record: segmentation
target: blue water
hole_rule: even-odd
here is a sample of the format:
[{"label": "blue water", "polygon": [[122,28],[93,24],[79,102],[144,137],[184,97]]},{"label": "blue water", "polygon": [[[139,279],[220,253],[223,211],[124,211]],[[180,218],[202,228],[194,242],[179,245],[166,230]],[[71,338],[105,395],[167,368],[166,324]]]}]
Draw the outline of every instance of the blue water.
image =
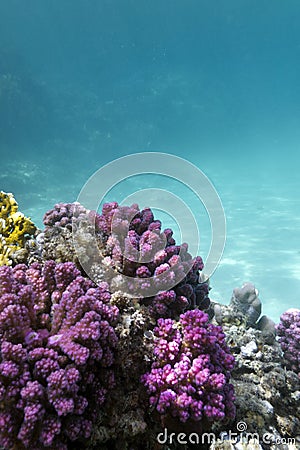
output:
[{"label": "blue water", "polygon": [[[165,152],[182,157],[199,167],[212,182],[223,203],[227,224],[227,242],[221,262],[211,279],[211,298],[225,303],[229,301],[233,288],[247,281],[253,282],[259,290],[264,312],[277,321],[280,314],[289,307],[299,307],[300,281],[300,176],[300,28],[300,5],[298,1],[237,0],[219,1],[190,0],[138,1],[83,0],[67,1],[10,0],[0,2],[0,147],[1,157],[0,190],[14,193],[21,209],[41,227],[43,214],[57,202],[76,200],[82,187],[93,173],[105,164],[119,157],[139,152]],[[205,260],[211,237],[209,220],[199,200],[181,185],[163,177],[139,176],[115,187],[109,195],[120,203],[129,194],[142,188],[157,187],[169,189],[186,202],[194,213],[201,233],[201,253]],[[180,229],[171,217],[157,210],[165,226],[174,226],[176,237],[180,240]]]}]

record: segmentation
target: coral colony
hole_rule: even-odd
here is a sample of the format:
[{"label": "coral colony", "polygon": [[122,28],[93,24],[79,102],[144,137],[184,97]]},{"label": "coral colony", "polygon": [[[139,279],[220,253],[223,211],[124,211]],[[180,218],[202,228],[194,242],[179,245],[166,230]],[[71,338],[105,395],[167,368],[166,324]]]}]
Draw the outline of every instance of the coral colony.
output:
[{"label": "coral colony", "polygon": [[233,386],[229,384],[230,372],[234,366],[234,358],[230,353],[224,339],[224,334],[221,327],[208,323],[208,315],[198,309],[183,313],[177,323],[171,319],[159,319],[154,331],[156,339],[153,352],[155,358],[151,368],[151,372],[143,375],[142,380],[147,387],[150,398],[150,403],[162,414],[168,413],[185,423],[189,419],[198,421],[204,418],[213,421],[235,416]]},{"label": "coral colony", "polygon": [[[209,282],[201,273],[204,266],[201,257],[191,258],[187,244],[176,245],[171,228],[162,230],[162,225],[149,208],[142,210],[136,205],[121,207],[115,202],[105,204],[100,215],[77,203],[58,204],[44,215],[45,230],[37,230],[31,220],[18,211],[18,206],[12,194],[0,193],[0,445],[4,450],[75,449],[151,449],[157,447],[156,437],[164,428],[179,433],[184,430],[192,430],[200,435],[204,432],[224,433],[242,419],[249,421],[249,431],[271,431],[278,436],[294,436],[300,440],[299,387],[300,357],[300,310],[291,310],[283,314],[277,328],[279,343],[273,322],[265,316],[260,318],[261,306],[257,289],[249,283],[236,290],[228,307],[209,300]],[[136,280],[149,295],[137,295]]]},{"label": "coral colony", "polygon": [[0,191],[0,265],[10,265],[12,262],[12,255],[15,254],[15,256],[19,255],[26,259],[27,255],[27,251],[24,249],[26,240],[35,233],[36,228],[30,219],[24,216],[24,214],[18,211],[18,205],[12,194]]},{"label": "coral colony", "polygon": [[1,290],[1,312],[0,319],[1,341],[1,378],[0,387],[2,408],[0,413],[1,429],[1,444],[6,448],[13,448],[16,441],[28,448],[67,448],[64,442],[90,436],[92,423],[98,408],[104,401],[107,390],[112,389],[114,385],[114,375],[110,368],[113,363],[113,350],[116,346],[117,338],[112,325],[117,320],[118,312],[116,307],[109,305],[110,295],[105,284],[95,288],[91,281],[81,276],[73,263],[57,264],[53,261],[47,261],[43,268],[37,263],[32,264],[29,269],[26,265],[17,265],[13,268],[5,266],[0,268]]},{"label": "coral colony", "polygon": [[280,322],[277,327],[277,331],[280,338],[279,339],[282,348],[284,352],[284,357],[288,368],[296,372],[300,376],[300,310],[298,309],[292,308],[283,313],[280,318]]}]

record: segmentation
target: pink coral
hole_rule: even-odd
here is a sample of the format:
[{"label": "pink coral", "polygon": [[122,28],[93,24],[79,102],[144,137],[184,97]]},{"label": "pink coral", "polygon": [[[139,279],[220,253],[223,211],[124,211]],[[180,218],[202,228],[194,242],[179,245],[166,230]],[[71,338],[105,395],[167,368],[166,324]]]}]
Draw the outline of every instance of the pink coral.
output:
[{"label": "pink coral", "polygon": [[69,442],[89,437],[97,413],[97,409],[105,400],[106,391],[114,386],[113,373],[111,367],[114,359],[113,353],[117,343],[117,338],[112,326],[117,319],[118,311],[116,307],[109,304],[110,296],[107,285],[103,283],[96,288],[90,280],[83,278],[73,263],[56,264],[52,261],[47,261],[43,267],[36,263],[30,266],[18,265],[13,269],[6,267],[0,267],[0,342],[1,346],[0,371],[0,445],[6,449],[23,446],[35,449],[49,448],[56,449],[67,449]]},{"label": "pink coral", "polygon": [[291,308],[282,314],[280,318],[280,322],[277,326],[277,332],[279,336],[279,341],[284,354],[285,361],[287,368],[296,372],[300,379],[300,309]]},{"label": "pink coral", "polygon": [[142,380],[146,387],[150,396],[150,403],[161,415],[178,418],[181,422],[206,420],[211,421],[235,417],[233,386],[229,383],[230,373],[234,365],[234,359],[225,343],[225,337],[221,327],[208,323],[208,315],[200,310],[191,310],[181,315],[179,322],[169,319],[159,319],[158,324],[154,331],[155,338],[153,354],[154,358],[150,372],[143,375]]},{"label": "pink coral", "polygon": [[[188,252],[188,245],[184,243],[180,245],[176,245],[171,228],[162,231],[160,221],[155,219],[150,207],[140,210],[137,204],[129,206],[120,206],[115,202],[104,204],[101,215],[91,211],[90,218],[94,223],[96,232],[101,242],[101,251],[105,258],[105,264],[126,277],[127,282],[126,291],[138,297],[145,297],[140,301],[148,306],[157,317],[175,317],[185,310],[197,307],[207,309],[210,305],[208,294],[209,290],[208,283],[199,283],[199,274],[204,265],[201,256],[193,258]],[[142,283],[134,283],[135,279],[143,279]],[[117,273],[111,272],[114,277]],[[107,278],[110,274],[106,273]]]}]

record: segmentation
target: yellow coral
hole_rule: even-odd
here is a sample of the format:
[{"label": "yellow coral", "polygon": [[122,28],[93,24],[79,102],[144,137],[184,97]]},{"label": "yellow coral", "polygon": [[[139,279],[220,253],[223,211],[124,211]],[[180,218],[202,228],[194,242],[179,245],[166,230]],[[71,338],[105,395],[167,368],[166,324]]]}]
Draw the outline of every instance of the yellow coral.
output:
[{"label": "yellow coral", "polygon": [[0,266],[7,265],[11,265],[12,261],[9,257],[12,250],[6,245],[4,238],[0,238]]},{"label": "yellow coral", "polygon": [[18,211],[18,205],[15,199],[14,198],[12,193],[5,193],[2,191],[0,191],[0,218],[6,220],[12,214]]},{"label": "yellow coral", "polygon": [[35,225],[33,223],[29,218],[25,217],[23,213],[17,212],[11,215],[8,220],[8,224],[9,232],[6,238],[6,242],[9,244],[16,244],[20,247],[23,247],[25,242],[25,235],[33,235],[36,229]]},{"label": "yellow coral", "polygon": [[12,255],[14,251],[24,248],[26,240],[29,235],[33,235],[36,230],[34,223],[22,213],[18,211],[18,204],[13,196],[13,194],[0,191],[0,265],[9,265],[12,261]]}]

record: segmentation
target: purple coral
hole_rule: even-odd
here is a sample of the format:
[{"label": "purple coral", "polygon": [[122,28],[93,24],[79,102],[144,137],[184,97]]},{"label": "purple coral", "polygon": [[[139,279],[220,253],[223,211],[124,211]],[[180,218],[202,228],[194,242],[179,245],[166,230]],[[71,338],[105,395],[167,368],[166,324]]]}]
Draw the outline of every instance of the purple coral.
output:
[{"label": "purple coral", "polygon": [[[43,254],[46,258],[62,261],[74,261],[87,274],[97,282],[105,280],[109,283],[111,292],[120,289],[129,294],[141,298],[141,303],[146,304],[157,317],[176,317],[185,310],[197,307],[204,310],[209,308],[210,302],[208,295],[209,287],[207,282],[199,282],[199,275],[204,266],[201,257],[192,258],[188,251],[188,244],[176,245],[171,228],[162,231],[160,221],[155,219],[150,207],[140,210],[137,204],[129,206],[120,206],[115,202],[103,204],[102,214],[87,210],[78,203],[67,204],[63,203],[56,204],[54,208],[45,214],[44,219],[46,241]],[[74,236],[72,241],[69,234],[65,234],[66,230]]]},{"label": "purple coral", "polygon": [[[90,216],[95,225],[96,234],[100,237],[101,242],[100,249],[103,257],[103,266],[112,268],[117,272],[127,277],[126,290],[138,296],[141,291],[143,298],[142,303],[147,305],[157,317],[174,317],[186,310],[198,307],[205,310],[211,305],[208,297],[209,287],[207,282],[199,283],[199,274],[203,267],[202,257],[193,258],[188,252],[188,245],[184,243],[180,245],[176,245],[171,228],[161,231],[161,222],[154,219],[153,213],[149,207],[139,211],[138,205],[134,204],[130,207],[120,206],[115,202],[104,204],[101,215],[91,211]],[[136,278],[140,281],[137,289]]]},{"label": "purple coral", "polygon": [[234,365],[234,358],[230,353],[225,341],[225,337],[221,327],[208,323],[208,315],[201,310],[195,309],[181,315],[179,322],[169,319],[159,319],[158,324],[154,331],[155,338],[154,345],[154,360],[150,372],[142,375],[142,381],[145,385],[150,396],[150,404],[162,415],[178,418],[182,422],[191,421],[210,421],[221,420],[225,418],[232,418],[235,414],[233,386],[229,383],[230,373]]},{"label": "purple coral", "polygon": [[300,379],[300,309],[292,308],[282,314],[280,318],[280,322],[277,326],[277,331],[282,350],[283,350],[287,368],[296,372]]},{"label": "purple coral", "polygon": [[27,447],[33,449],[49,448],[62,450],[68,448],[69,443],[81,439],[88,438],[99,407],[104,402],[106,393],[115,384],[111,367],[113,360],[113,353],[117,343],[117,338],[112,326],[116,320],[118,313],[117,308],[109,304],[110,297],[107,284],[103,283],[96,288],[90,280],[83,277],[73,263],[56,264],[52,261],[47,261],[43,268],[37,262],[30,266],[18,265],[13,268],[0,267],[0,343],[1,347],[0,366],[0,445],[6,449]]},{"label": "purple coral", "polygon": [[59,203],[55,204],[54,208],[46,212],[43,219],[44,224],[46,227],[46,229],[52,227],[72,227],[72,220],[77,218],[81,216],[85,216],[87,214],[87,210],[78,202],[72,203]]}]

